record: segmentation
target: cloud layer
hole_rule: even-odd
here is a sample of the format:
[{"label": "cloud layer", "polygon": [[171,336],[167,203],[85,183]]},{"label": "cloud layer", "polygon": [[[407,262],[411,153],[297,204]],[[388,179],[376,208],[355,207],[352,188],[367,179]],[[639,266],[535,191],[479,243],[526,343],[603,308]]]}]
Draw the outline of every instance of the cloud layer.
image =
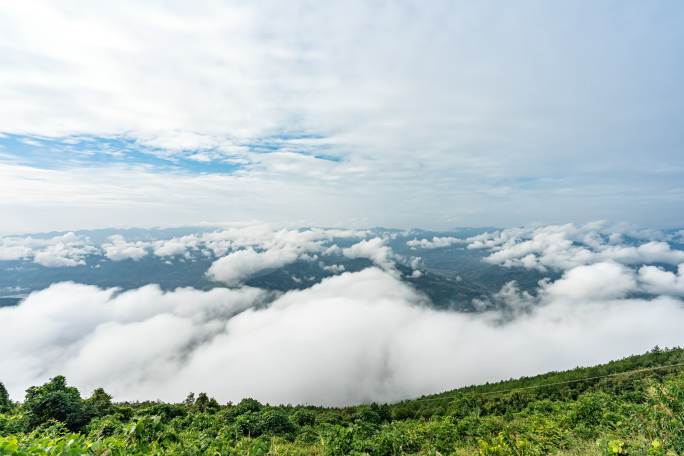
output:
[{"label": "cloud layer", "polygon": [[635,265],[647,263],[662,263],[674,265],[684,262],[684,251],[673,249],[667,241],[673,239],[673,235],[653,230],[631,230],[597,221],[579,226],[574,224],[513,228],[484,233],[468,239],[468,248],[491,251],[484,261],[506,267],[520,267],[542,271],[555,270],[565,270],[580,265],[606,261],[613,261],[629,265]]},{"label": "cloud layer", "polygon": [[[0,261],[28,260],[49,267],[64,267],[84,265],[87,255],[101,255],[112,261],[139,260],[150,254],[163,258],[181,257],[191,259],[197,255],[209,257],[222,257],[216,271],[233,268],[220,265],[237,262],[240,269],[254,266],[254,272],[270,267],[279,267],[303,257],[314,261],[315,257],[307,257],[307,253],[343,254],[332,241],[336,238],[357,241],[368,236],[370,232],[362,230],[323,229],[317,228],[295,229],[278,228],[265,224],[246,223],[237,226],[209,228],[187,235],[154,239],[155,230],[147,230],[143,240],[128,240],[121,234],[110,235],[102,242],[95,242],[86,235],[70,232],[54,236],[10,236],[0,237]],[[366,244],[354,247],[355,257],[376,257],[385,266],[390,267],[392,253],[381,238],[371,240],[363,251],[357,250]],[[236,257],[231,256],[246,249]],[[244,258],[238,261],[234,258]]]},{"label": "cloud layer", "polygon": [[184,288],[164,294],[154,285],[123,293],[70,283],[59,284],[31,295],[17,307],[0,309],[0,324],[7,329],[0,334],[0,372],[13,397],[19,399],[24,388],[61,373],[86,392],[102,385],[118,399],[148,399],[181,400],[188,391],[206,391],[224,402],[250,396],[269,402],[341,405],[366,401],[391,401],[469,384],[598,362],[645,350],[655,345],[670,346],[680,344],[684,308],[681,300],[666,295],[644,300],[627,297],[638,286],[631,269],[612,263],[600,263],[571,269],[558,281],[543,283],[535,296],[518,291],[513,283],[498,296],[509,312],[486,312],[475,315],[430,309],[424,298],[390,272],[375,268],[331,277],[314,286],[274,297],[254,288],[218,289],[206,292]]},{"label": "cloud layer", "polygon": [[[253,218],[270,222],[297,221],[301,224],[446,228],[467,223],[508,226],[533,220],[624,218],[637,223],[676,224],[682,209],[682,77],[682,6],[675,3],[604,4],[587,7],[576,1],[547,8],[529,0],[513,6],[448,1],[379,3],[352,0],[343,4],[275,1],[237,2],[196,1],[192,4],[120,2],[75,7],[71,4],[30,0],[0,5],[0,46],[5,57],[0,63],[2,133],[39,148],[38,159],[0,136],[0,208],[13,216],[0,222],[4,232],[72,228],[133,225],[186,224]],[[151,164],[165,163],[162,173]]]},{"label": "cloud layer", "polygon": [[0,261],[6,261],[27,259],[46,267],[69,267],[85,264],[84,257],[98,252],[97,248],[89,244],[89,240],[71,232],[48,238],[21,237],[13,236],[0,238]]}]

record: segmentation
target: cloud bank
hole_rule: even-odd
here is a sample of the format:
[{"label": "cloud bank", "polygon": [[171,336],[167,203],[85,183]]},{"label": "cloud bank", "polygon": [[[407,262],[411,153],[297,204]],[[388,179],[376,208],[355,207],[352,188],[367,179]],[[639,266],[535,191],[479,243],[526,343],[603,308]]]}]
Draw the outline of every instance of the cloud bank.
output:
[{"label": "cloud bank", "polygon": [[257,252],[251,248],[247,248],[230,254],[215,261],[211,266],[207,273],[213,280],[223,282],[229,285],[236,285],[257,273],[265,270],[279,268],[298,260],[298,256],[296,252],[292,250],[282,249],[275,249],[262,252]]},{"label": "cloud bank", "polygon": [[448,247],[452,245],[462,244],[468,242],[463,239],[449,236],[440,237],[436,236],[430,240],[425,238],[420,240],[416,239],[411,240],[406,243],[411,249],[421,248],[422,249],[434,249]]},{"label": "cloud bank", "polygon": [[38,238],[34,237],[20,237],[14,236],[0,237],[0,261],[23,260],[29,260],[46,267],[71,267],[85,264],[84,258],[88,255],[98,252],[97,248],[89,244],[89,240],[72,232],[68,232],[62,235]]},{"label": "cloud bank", "polygon": [[[645,350],[655,345],[671,346],[680,344],[684,309],[682,301],[672,296],[632,299],[629,293],[641,287],[632,270],[616,263],[599,263],[570,269],[556,282],[543,282],[535,295],[519,292],[512,283],[497,296],[508,308],[508,318],[501,312],[487,311],[475,315],[431,309],[424,297],[391,273],[375,267],[331,277],[312,287],[275,296],[253,288],[216,289],[208,292],[184,288],[164,294],[154,285],[122,293],[66,282],[29,295],[18,307],[0,309],[0,366],[4,382],[15,399],[21,398],[25,388],[62,373],[85,392],[102,385],[118,399],[158,399],[179,401],[190,391],[205,391],[225,402],[251,396],[267,402],[341,405],[368,401],[391,401],[474,383],[594,363]],[[649,282],[673,285],[660,277]],[[650,269],[638,274],[647,277],[655,272]]]},{"label": "cloud bank", "polygon": [[[112,261],[139,260],[150,254],[166,260],[179,257],[191,260],[198,255],[221,258],[215,269],[217,280],[222,280],[220,270],[232,269],[232,265],[242,268],[252,267],[254,273],[269,267],[279,267],[301,258],[310,259],[306,254],[319,252],[342,254],[332,241],[336,238],[354,241],[367,237],[370,232],[361,230],[324,229],[318,228],[296,229],[277,228],[267,224],[250,224],[228,227],[217,226],[214,230],[161,239],[148,239],[156,233],[149,229],[143,239],[128,240],[121,234],[110,235],[102,243],[94,242],[87,236],[69,232],[52,237],[18,236],[0,236],[0,261],[27,260],[49,267],[65,267],[85,265],[87,255],[100,255]],[[392,256],[385,246],[380,255]],[[375,254],[371,248],[359,256]],[[245,251],[236,257],[230,256]],[[389,260],[385,258],[385,264],[389,265]],[[275,257],[283,258],[276,262]]]},{"label": "cloud bank", "polygon": [[147,246],[145,243],[140,241],[134,242],[127,242],[122,235],[113,235],[108,238],[109,242],[105,243],[101,246],[106,257],[113,261],[120,261],[128,259],[138,260],[148,255]]},{"label": "cloud bank", "polygon": [[635,265],[649,263],[663,263],[674,265],[684,262],[684,251],[673,249],[667,241],[673,237],[657,231],[626,230],[600,222],[594,222],[578,226],[573,224],[515,228],[485,233],[469,238],[468,249],[483,249],[491,252],[484,261],[506,267],[520,267],[545,271],[553,270],[562,271],[576,266],[606,261],[613,261],[629,265]]}]

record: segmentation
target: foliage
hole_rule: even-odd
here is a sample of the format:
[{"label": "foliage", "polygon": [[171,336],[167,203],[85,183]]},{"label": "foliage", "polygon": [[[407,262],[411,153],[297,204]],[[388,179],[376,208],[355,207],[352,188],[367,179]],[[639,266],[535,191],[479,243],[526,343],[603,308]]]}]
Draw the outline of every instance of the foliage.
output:
[{"label": "foliage", "polygon": [[23,407],[26,413],[29,428],[34,428],[51,420],[57,420],[63,422],[71,431],[79,431],[88,421],[86,408],[78,390],[74,387],[67,386],[64,376],[57,376],[44,385],[31,387],[27,391],[26,397]]},{"label": "foliage", "polygon": [[0,382],[0,413],[7,412],[12,408],[12,404],[10,400],[8,392],[2,382]]},{"label": "foliage", "polygon": [[236,404],[221,405],[204,393],[191,394],[180,404],[154,402],[132,403],[112,403],[110,395],[99,388],[86,400],[60,376],[43,385],[29,388],[23,404],[9,404],[0,415],[0,455],[253,455],[370,455],[374,456],[472,454],[484,456],[589,455],[621,455],[670,456],[684,453],[684,374],[679,368],[659,368],[682,362],[684,353],[681,349],[658,350],[640,356],[630,357],[604,365],[466,388],[391,405],[374,404],[343,408],[272,406],[247,398]]}]

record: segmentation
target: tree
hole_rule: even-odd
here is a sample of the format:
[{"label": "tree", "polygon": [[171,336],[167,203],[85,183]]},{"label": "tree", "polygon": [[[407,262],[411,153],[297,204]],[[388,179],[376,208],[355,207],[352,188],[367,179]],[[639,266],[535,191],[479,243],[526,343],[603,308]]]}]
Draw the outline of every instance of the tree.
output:
[{"label": "tree", "polygon": [[207,394],[202,392],[198,394],[197,398],[194,403],[194,407],[197,411],[204,412],[210,411],[214,412],[220,408],[219,404],[213,397],[209,398]]},{"label": "tree", "polygon": [[296,429],[294,425],[290,420],[288,414],[281,410],[272,408],[262,410],[261,414],[262,426],[262,432],[275,435],[293,435]]},{"label": "tree", "polygon": [[248,411],[237,416],[235,420],[235,426],[237,431],[243,435],[252,437],[256,437],[262,435],[262,421],[259,416],[256,412]]},{"label": "tree", "polygon": [[235,407],[235,414],[240,415],[249,412],[257,412],[261,410],[263,406],[260,402],[252,398],[245,398],[240,401]]},{"label": "tree", "polygon": [[[355,420],[376,425],[380,423],[382,419],[379,413],[372,408],[367,406],[359,406],[355,414]],[[377,409],[377,404],[375,408]]]},{"label": "tree", "polygon": [[88,421],[87,409],[77,388],[67,386],[64,376],[56,376],[43,385],[31,387],[27,390],[25,401],[23,405],[27,416],[28,426],[32,429],[50,420],[57,420],[63,422],[70,430],[79,431]]},{"label": "tree", "polygon": [[192,392],[190,392],[186,397],[184,401],[183,400],[183,404],[189,407],[191,407],[194,405],[195,401],[195,394]]},{"label": "tree", "polygon": [[89,415],[99,417],[104,416],[110,413],[112,409],[112,397],[101,388],[96,388],[90,398],[85,400],[85,404],[88,408]]},{"label": "tree", "polygon": [[316,415],[312,411],[304,409],[299,409],[294,412],[293,417],[294,422],[300,426],[313,426],[316,422]]},{"label": "tree", "polygon": [[8,411],[12,408],[12,403],[10,400],[9,395],[3,383],[1,381],[0,383],[0,413],[2,413]]}]

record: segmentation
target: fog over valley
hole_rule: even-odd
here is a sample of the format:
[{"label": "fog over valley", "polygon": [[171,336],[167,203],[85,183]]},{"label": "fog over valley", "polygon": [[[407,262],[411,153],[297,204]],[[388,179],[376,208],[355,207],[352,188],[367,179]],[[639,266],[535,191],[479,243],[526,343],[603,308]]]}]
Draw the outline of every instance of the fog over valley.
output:
[{"label": "fog over valley", "polygon": [[[268,402],[332,405],[395,401],[475,383],[597,363],[658,346],[675,346],[679,342],[684,296],[684,256],[682,231],[640,230],[600,223],[491,230],[465,229],[443,232],[385,230],[291,229],[252,225],[195,229],[110,231],[2,237],[3,297],[19,301],[0,309],[3,380],[14,397],[20,398],[25,388],[62,373],[85,392],[102,386],[120,400],[181,400],[188,391],[207,391],[223,402],[252,397]],[[25,284],[40,284],[40,289],[27,288]]]}]

